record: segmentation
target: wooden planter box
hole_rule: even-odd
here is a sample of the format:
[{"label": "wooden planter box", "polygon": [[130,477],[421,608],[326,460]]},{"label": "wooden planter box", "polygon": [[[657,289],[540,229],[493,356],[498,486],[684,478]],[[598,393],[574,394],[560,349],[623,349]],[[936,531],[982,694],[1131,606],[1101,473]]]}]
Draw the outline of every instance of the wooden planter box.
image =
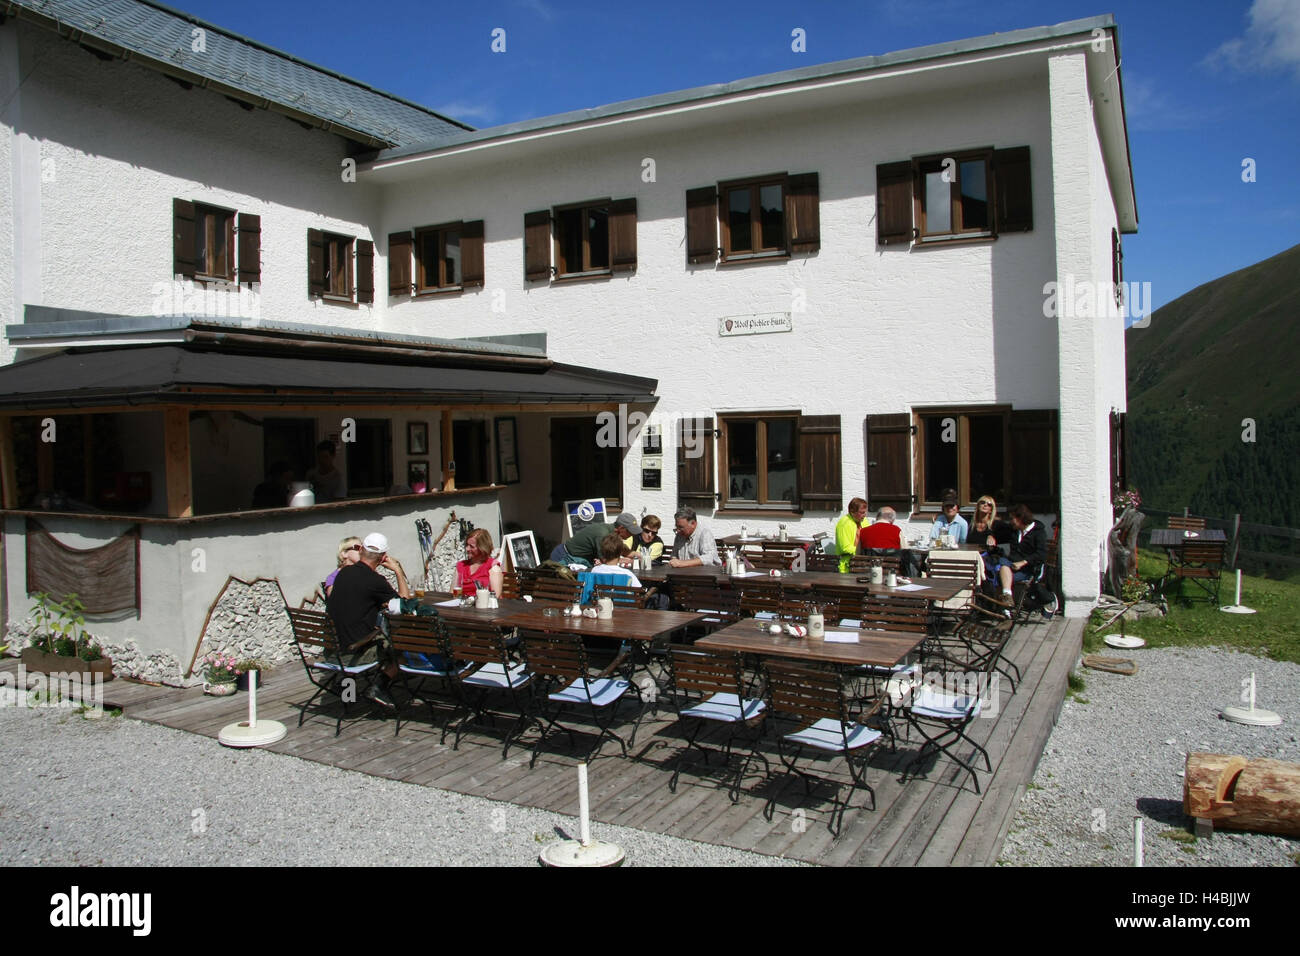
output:
[{"label": "wooden planter box", "polygon": [[76,657],[69,657],[48,653],[29,646],[22,651],[21,660],[27,670],[46,674],[55,673],[80,673],[101,674],[104,681],[112,680],[114,676],[111,658],[105,657],[95,661],[88,662]]}]

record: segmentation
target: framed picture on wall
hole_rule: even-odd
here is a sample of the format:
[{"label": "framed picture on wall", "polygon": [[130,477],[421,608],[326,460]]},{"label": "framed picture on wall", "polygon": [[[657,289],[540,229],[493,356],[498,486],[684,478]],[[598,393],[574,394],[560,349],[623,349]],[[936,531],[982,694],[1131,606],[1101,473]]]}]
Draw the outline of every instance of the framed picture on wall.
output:
[{"label": "framed picture on wall", "polygon": [[408,465],[408,474],[407,483],[413,493],[426,493],[429,489],[428,481],[429,467],[429,460],[409,460]]},{"label": "framed picture on wall", "polygon": [[501,484],[511,484],[520,482],[517,443],[516,418],[512,416],[495,418],[497,463],[497,481]]},{"label": "framed picture on wall", "polygon": [[523,531],[504,536],[504,552],[509,562],[508,570],[515,570],[535,568],[540,566],[535,540],[532,531]]},{"label": "framed picture on wall", "polygon": [[428,422],[408,422],[407,429],[407,454],[412,455],[428,455]]}]

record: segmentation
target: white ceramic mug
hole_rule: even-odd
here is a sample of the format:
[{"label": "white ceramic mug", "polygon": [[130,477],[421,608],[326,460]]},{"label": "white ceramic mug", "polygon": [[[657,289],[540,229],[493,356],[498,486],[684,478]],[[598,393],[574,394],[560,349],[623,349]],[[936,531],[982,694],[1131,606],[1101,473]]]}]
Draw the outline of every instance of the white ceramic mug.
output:
[{"label": "white ceramic mug", "polygon": [[810,637],[819,639],[824,637],[824,615],[821,613],[811,613],[808,619],[808,633]]},{"label": "white ceramic mug", "polygon": [[611,597],[600,597],[598,600],[598,618],[604,620],[612,619],[613,611],[613,602]]}]

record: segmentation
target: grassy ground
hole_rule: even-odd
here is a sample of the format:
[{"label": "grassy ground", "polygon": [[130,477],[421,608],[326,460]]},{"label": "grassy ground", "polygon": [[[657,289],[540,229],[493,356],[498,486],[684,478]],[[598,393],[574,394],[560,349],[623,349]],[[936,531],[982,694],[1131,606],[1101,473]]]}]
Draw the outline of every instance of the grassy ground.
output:
[{"label": "grassy ground", "polygon": [[[1258,612],[1253,615],[1234,615],[1221,612],[1218,605],[1232,604],[1235,594],[1235,572],[1224,571],[1218,604],[1210,605],[1205,596],[1191,581],[1183,581],[1183,594],[1193,599],[1190,607],[1176,597],[1175,583],[1169,583],[1170,612],[1166,618],[1124,622],[1124,633],[1140,636],[1152,647],[1179,646],[1216,646],[1233,648],[1273,659],[1300,663],[1300,583],[1242,575],[1242,603]],[[1120,632],[1118,623],[1094,635],[1093,628],[1111,615],[1095,612],[1085,635],[1084,648],[1088,653],[1103,648],[1105,635]],[[1167,567],[1162,555],[1139,553],[1139,573],[1144,580],[1156,582]]]}]

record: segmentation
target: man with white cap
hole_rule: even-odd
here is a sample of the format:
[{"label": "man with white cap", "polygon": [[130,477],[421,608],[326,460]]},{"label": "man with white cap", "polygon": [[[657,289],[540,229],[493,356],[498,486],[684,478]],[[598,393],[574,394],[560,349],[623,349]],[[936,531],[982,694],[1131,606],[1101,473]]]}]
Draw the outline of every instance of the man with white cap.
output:
[{"label": "man with white cap", "polygon": [[[363,541],[360,561],[339,571],[327,601],[327,610],[334,623],[345,665],[353,665],[379,661],[381,665],[380,676],[365,693],[370,699],[386,709],[396,709],[388,690],[390,679],[398,674],[397,664],[391,660],[384,635],[378,629],[379,616],[392,599],[412,597],[401,563],[389,555],[387,537],[377,532],[369,534]],[[381,565],[394,572],[398,585],[396,592],[377,569]]]}]

